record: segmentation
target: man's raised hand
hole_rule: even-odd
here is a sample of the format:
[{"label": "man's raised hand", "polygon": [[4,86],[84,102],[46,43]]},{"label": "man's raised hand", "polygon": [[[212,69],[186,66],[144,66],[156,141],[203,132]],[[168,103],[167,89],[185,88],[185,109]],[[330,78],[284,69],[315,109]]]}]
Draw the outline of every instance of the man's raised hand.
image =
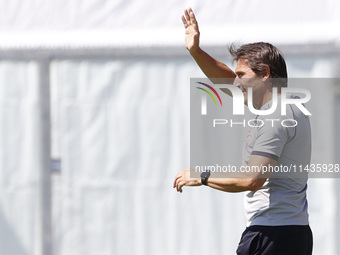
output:
[{"label": "man's raised hand", "polygon": [[182,15],[182,19],[185,29],[185,47],[192,53],[197,50],[199,49],[199,35],[200,35],[197,21],[196,20],[194,13],[191,8],[184,10],[184,15]]}]

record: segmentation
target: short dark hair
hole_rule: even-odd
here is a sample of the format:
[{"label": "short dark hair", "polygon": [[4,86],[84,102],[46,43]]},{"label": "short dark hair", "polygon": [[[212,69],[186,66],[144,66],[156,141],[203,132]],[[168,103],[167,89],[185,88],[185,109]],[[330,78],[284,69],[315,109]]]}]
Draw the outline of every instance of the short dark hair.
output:
[{"label": "short dark hair", "polygon": [[279,78],[274,80],[275,82],[271,85],[278,87],[287,87],[287,70],[285,61],[282,54],[276,47],[269,43],[259,42],[242,45],[239,49],[236,49],[233,43],[229,48],[229,51],[235,62],[241,59],[247,60],[248,66],[258,75],[262,74],[265,70],[265,65],[269,66],[270,70],[270,78]]}]

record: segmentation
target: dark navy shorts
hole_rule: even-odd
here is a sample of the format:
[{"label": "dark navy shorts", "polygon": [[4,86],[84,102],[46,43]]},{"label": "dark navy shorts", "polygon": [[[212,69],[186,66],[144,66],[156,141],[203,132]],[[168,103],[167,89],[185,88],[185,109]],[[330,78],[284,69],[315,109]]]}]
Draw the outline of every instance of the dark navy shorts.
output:
[{"label": "dark navy shorts", "polygon": [[313,239],[312,232],[309,226],[302,226],[292,225],[290,226],[250,226],[243,232],[237,251],[237,255],[312,255]]}]

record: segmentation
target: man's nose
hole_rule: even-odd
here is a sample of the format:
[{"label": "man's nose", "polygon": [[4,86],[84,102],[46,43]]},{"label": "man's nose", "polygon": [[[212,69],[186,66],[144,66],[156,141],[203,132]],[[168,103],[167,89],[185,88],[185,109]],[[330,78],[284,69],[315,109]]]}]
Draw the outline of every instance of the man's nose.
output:
[{"label": "man's nose", "polygon": [[235,78],[233,84],[235,86],[239,88],[240,88],[241,84],[241,83],[239,78]]}]

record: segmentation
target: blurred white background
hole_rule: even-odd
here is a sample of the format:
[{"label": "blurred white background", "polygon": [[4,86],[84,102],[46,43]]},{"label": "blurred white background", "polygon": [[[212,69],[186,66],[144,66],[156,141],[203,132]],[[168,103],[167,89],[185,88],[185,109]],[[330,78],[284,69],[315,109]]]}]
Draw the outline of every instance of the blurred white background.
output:
[{"label": "blurred white background", "polygon": [[[233,42],[243,43],[268,40],[282,50],[287,60],[289,77],[314,78],[339,78],[340,64],[340,3],[336,0],[315,1],[225,0],[209,1],[101,0],[70,1],[16,0],[8,1],[0,0],[0,254],[13,255],[95,255],[141,255],[234,254],[241,234],[245,227],[242,194],[228,194],[202,187],[186,189],[181,195],[171,188],[176,173],[189,166],[189,91],[190,77],[205,77],[184,48],[184,31],[180,17],[187,6],[194,9],[200,26],[202,47],[221,61],[231,64],[227,52],[227,45]],[[338,179],[321,179],[310,179],[308,195],[311,226],[314,232],[314,254],[336,255],[340,253],[339,235],[340,185]],[[340,163],[340,138],[339,134],[340,84],[310,88],[312,96],[311,102],[313,141],[313,163]],[[240,136],[231,136],[230,145],[239,144],[244,138]],[[241,158],[241,151],[235,151],[234,158]],[[51,170],[51,158],[55,169]]]}]

